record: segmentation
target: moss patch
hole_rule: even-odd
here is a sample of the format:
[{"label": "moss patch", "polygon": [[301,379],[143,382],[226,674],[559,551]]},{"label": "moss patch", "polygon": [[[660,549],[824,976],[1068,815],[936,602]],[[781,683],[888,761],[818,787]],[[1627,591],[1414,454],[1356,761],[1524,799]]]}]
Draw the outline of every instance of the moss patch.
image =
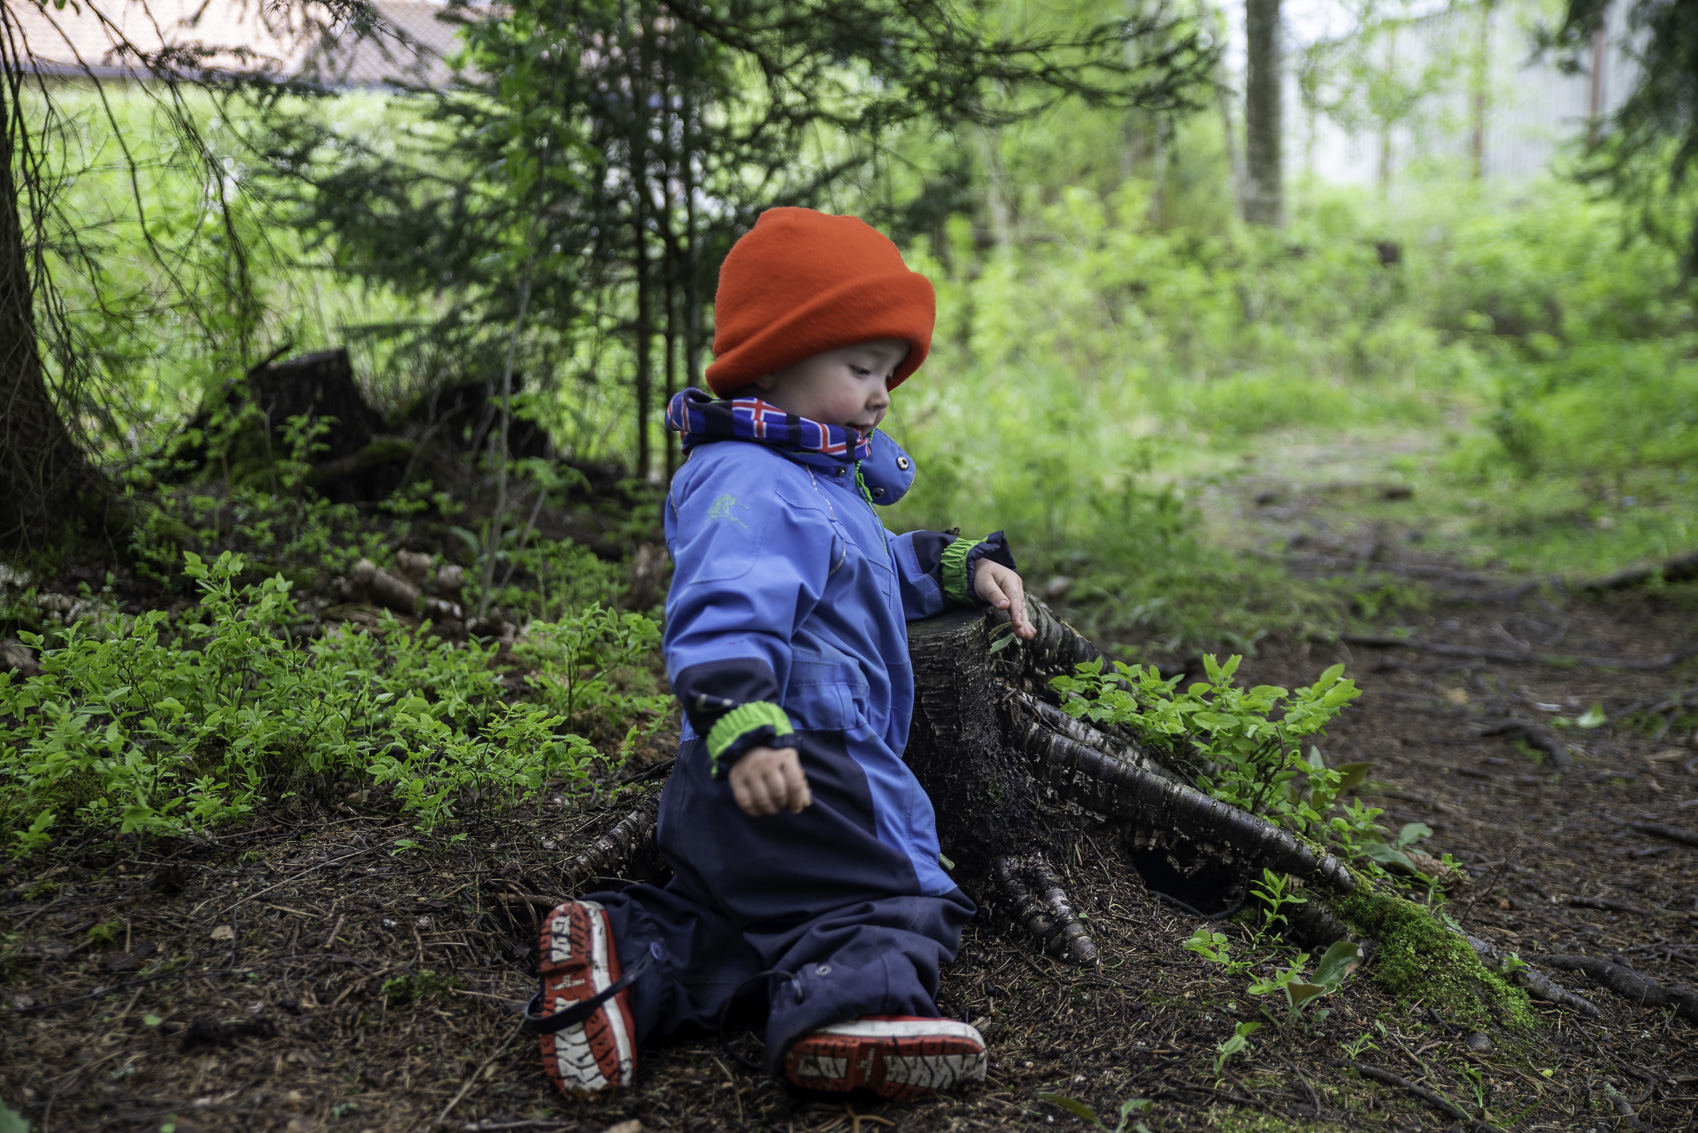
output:
[{"label": "moss patch", "polygon": [[1380,942],[1371,967],[1374,980],[1391,993],[1409,1001],[1421,1000],[1453,1019],[1460,1018],[1480,1025],[1492,1021],[1526,1034],[1539,1027],[1525,991],[1517,989],[1484,967],[1466,941],[1443,926],[1426,907],[1364,887],[1337,904],[1337,913],[1357,931]]}]

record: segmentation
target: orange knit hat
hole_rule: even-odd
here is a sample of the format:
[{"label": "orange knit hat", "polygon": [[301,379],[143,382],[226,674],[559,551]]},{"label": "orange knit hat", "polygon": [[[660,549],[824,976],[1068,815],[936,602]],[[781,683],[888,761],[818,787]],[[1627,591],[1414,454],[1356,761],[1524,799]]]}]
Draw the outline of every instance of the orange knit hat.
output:
[{"label": "orange knit hat", "polygon": [[767,210],[729,252],[721,268],[715,302],[714,362],[706,369],[707,384],[722,397],[766,374],[827,351],[885,338],[906,340],[911,348],[890,381],[892,388],[917,370],[928,354],[935,317],[935,297],[929,280],[907,268],[895,244],[858,218],[828,215],[806,208],[784,207]]}]

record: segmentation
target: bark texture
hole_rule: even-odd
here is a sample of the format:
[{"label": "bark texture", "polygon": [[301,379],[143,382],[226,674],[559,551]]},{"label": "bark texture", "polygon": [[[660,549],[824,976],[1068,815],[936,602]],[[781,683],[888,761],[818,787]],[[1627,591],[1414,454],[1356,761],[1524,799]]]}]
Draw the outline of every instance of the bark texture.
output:
[{"label": "bark texture", "polygon": [[1282,107],[1280,27],[1280,0],[1246,0],[1247,77],[1246,82],[1246,173],[1243,204],[1244,218],[1251,223],[1277,227],[1283,225]]},{"label": "bark texture", "polygon": [[75,510],[88,473],[81,452],[70,436],[46,383],[36,333],[33,280],[29,268],[29,242],[19,205],[19,144],[23,124],[7,74],[0,74],[0,551],[32,549],[52,540]]}]

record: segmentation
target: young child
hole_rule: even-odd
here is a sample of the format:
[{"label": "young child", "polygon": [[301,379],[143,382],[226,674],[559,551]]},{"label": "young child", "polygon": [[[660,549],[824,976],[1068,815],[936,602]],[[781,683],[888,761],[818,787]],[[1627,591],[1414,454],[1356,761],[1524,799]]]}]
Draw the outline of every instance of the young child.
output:
[{"label": "young child", "polygon": [[726,257],[716,296],[715,358],[706,379],[722,401],[685,389],[667,409],[688,458],[671,483],[665,534],[676,567],[665,614],[667,671],[686,715],[682,745],[661,799],[657,841],[675,876],[664,886],[640,885],[562,904],[547,919],[540,944],[542,984],[530,1014],[550,1077],[575,1096],[632,1083],[637,1046],[690,1029],[716,1029],[736,999],[766,997],[766,1068],[805,1088],[838,1092],[864,1087],[898,1100],[984,1078],[984,1041],[971,1025],[936,1017],[939,966],[957,955],[961,930],[976,908],[941,867],[933,807],[902,760],[914,698],[905,622],[974,600],[1010,611],[1017,634],[1031,638],[1021,583],[999,533],[978,541],[927,531],[890,535],[873,508],[898,501],[915,478],[911,459],[878,429],[894,388],[919,368],[928,352],[936,305],[929,281],[906,268],[894,244],[861,221],[792,207],[766,211]]}]

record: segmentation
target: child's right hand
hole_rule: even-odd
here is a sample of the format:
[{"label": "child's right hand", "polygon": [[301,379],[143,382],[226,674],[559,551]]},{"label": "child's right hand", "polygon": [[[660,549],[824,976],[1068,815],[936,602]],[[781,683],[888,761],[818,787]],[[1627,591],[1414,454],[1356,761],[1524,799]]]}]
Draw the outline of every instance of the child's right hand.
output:
[{"label": "child's right hand", "polygon": [[783,810],[798,813],[811,804],[811,793],[805,776],[801,769],[797,750],[791,747],[775,748],[757,746],[749,749],[733,766],[729,774],[729,781],[739,806],[746,815],[755,816],[776,814]]}]

